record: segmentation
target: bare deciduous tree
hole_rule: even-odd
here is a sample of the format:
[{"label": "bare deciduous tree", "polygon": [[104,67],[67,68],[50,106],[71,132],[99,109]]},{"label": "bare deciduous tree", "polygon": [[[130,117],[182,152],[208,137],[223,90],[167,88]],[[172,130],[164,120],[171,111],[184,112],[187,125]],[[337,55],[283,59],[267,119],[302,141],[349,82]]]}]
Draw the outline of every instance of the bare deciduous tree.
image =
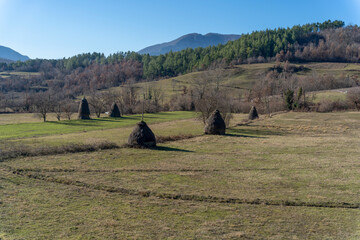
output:
[{"label": "bare deciduous tree", "polygon": [[68,98],[62,101],[62,108],[63,114],[66,119],[71,120],[71,116],[77,111],[77,104],[72,100]]},{"label": "bare deciduous tree", "polygon": [[360,87],[358,87],[356,88],[350,89],[347,93],[347,98],[350,103],[353,104],[358,111],[360,110]]},{"label": "bare deciduous tree", "polygon": [[100,117],[103,112],[105,111],[106,107],[106,94],[101,92],[95,91],[94,91],[90,93],[88,99],[89,104],[93,109],[97,117]]},{"label": "bare deciduous tree", "polygon": [[63,103],[64,95],[61,93],[57,93],[52,95],[53,107],[53,112],[54,112],[56,117],[58,121],[60,121],[63,114]]},{"label": "bare deciduous tree", "polygon": [[195,109],[201,113],[201,120],[205,123],[207,119],[213,111],[217,109],[221,112],[226,123],[228,126],[232,116],[231,113],[231,100],[225,89],[221,85],[222,77],[221,70],[210,71],[203,74],[198,78],[194,80],[193,84],[192,84],[194,96]]},{"label": "bare deciduous tree", "polygon": [[159,112],[161,109],[161,102],[163,99],[163,93],[162,89],[158,86],[150,85],[146,85],[145,89],[144,90],[144,107],[145,107],[144,111],[149,113],[152,112]]},{"label": "bare deciduous tree", "polygon": [[137,88],[135,85],[135,81],[134,79],[130,79],[122,86],[121,91],[121,101],[120,101],[123,107],[122,111],[128,113],[134,113],[135,108],[138,102],[138,97]]},{"label": "bare deciduous tree", "polygon": [[6,103],[4,94],[1,92],[0,93],[0,111],[4,111],[6,107]]},{"label": "bare deciduous tree", "polygon": [[35,110],[38,116],[42,118],[44,122],[46,122],[48,113],[52,111],[54,106],[53,101],[49,92],[40,92],[32,95],[32,103]]},{"label": "bare deciduous tree", "polygon": [[254,85],[251,90],[251,94],[250,95],[251,101],[258,105],[262,106],[266,113],[270,116],[271,112],[271,100],[273,96],[273,95],[281,93],[280,92],[279,88],[280,82],[268,75],[259,81],[257,81]]}]

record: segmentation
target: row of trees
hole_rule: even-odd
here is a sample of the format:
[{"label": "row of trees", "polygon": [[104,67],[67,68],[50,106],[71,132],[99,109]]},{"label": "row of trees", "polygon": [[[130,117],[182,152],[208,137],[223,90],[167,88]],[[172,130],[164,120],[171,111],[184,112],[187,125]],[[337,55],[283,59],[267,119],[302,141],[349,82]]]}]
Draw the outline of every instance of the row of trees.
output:
[{"label": "row of trees", "polygon": [[[159,87],[147,85],[141,90],[134,85],[135,81],[129,81],[119,89],[86,92],[86,96],[92,112],[98,117],[101,117],[101,114],[110,110],[110,106],[115,102],[117,103],[122,113],[127,114],[141,113],[143,111],[146,113],[158,112],[164,110],[163,93]],[[60,121],[62,119],[66,119],[70,120],[72,116],[77,110],[79,102],[73,96],[65,95],[61,92],[56,92],[49,90],[51,91],[44,91],[27,93],[23,98],[5,98],[3,94],[0,94],[0,109],[6,110],[6,108],[10,108],[16,111],[29,112],[34,112],[46,122],[47,117],[50,112],[55,113],[56,118]]]}]

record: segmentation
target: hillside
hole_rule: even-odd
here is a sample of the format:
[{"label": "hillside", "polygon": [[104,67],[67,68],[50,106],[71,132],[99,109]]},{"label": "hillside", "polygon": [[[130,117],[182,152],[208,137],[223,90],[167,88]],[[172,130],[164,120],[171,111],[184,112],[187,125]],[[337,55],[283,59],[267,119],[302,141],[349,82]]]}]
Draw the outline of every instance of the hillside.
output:
[{"label": "hillside", "polygon": [[[248,97],[250,92],[256,89],[268,74],[272,73],[276,62],[271,63],[245,64],[213,70],[200,71],[194,72],[171,78],[166,78],[155,81],[146,81],[134,82],[130,85],[126,84],[121,86],[105,88],[97,92],[105,97],[111,94],[115,94],[123,96],[127,94],[129,86],[133,86],[133,96],[136,100],[135,106],[129,107],[127,100],[122,97],[118,99],[123,108],[122,111],[129,112],[130,110],[136,113],[141,111],[141,105],[139,105],[143,98],[143,92],[156,91],[161,95],[161,106],[169,106],[163,109],[180,110],[181,98],[185,101],[196,94],[198,88],[204,80],[211,80],[214,76],[220,80],[219,85],[221,91],[226,92],[227,97],[231,99],[234,104],[240,104],[241,109],[234,107],[235,111],[244,112],[249,110],[245,107],[250,104]],[[292,86],[295,90],[301,85],[306,92],[306,96],[308,100],[314,103],[318,103],[325,99],[336,100],[346,100],[346,90],[337,91],[337,89],[343,89],[360,86],[360,64],[352,63],[333,63],[325,62],[323,63],[313,63],[291,64],[292,67],[297,67],[301,70],[291,73],[288,77],[288,81],[295,81]],[[16,89],[29,88],[33,90],[51,90],[50,84],[54,84],[54,80],[51,81],[42,79],[40,74],[29,72],[0,72],[0,87],[5,90],[11,90],[3,94],[3,99],[13,99],[10,101],[2,101],[3,107],[5,106],[15,110],[23,107],[24,101],[25,93],[20,91],[16,91]],[[38,79],[38,81],[33,83],[31,79]],[[277,95],[280,93],[272,93],[272,95]],[[283,88],[279,86],[277,90]],[[189,110],[187,106],[184,110]],[[280,109],[274,109],[275,112]]]},{"label": "hillside", "polygon": [[[243,93],[251,89],[255,83],[261,81],[268,72],[274,67],[275,63],[260,63],[256,64],[249,64],[237,65],[232,68],[218,69],[216,74],[221,78],[220,84],[221,88],[226,89],[230,95],[235,96],[242,92]],[[331,63],[326,62],[322,63],[310,63],[298,64],[294,66],[304,66],[303,70],[297,72],[292,75],[301,79],[310,79],[331,76],[336,80],[340,80],[347,78],[355,85],[359,84],[358,79],[360,76],[360,64],[352,63]],[[170,100],[173,95],[181,94],[184,88],[190,88],[197,82],[203,78],[207,78],[214,73],[210,70],[205,71],[194,72],[171,78],[162,79],[157,81],[135,84],[140,88],[154,88],[156,87],[162,89],[164,93],[164,97],[166,101]]]},{"label": "hillside", "polygon": [[[121,85],[129,79],[136,81],[151,80],[173,77],[216,67],[232,67],[236,65],[251,63],[260,63],[278,60],[282,62],[290,61],[294,63],[305,62],[350,62],[355,63],[359,62],[359,46],[360,28],[356,26],[345,26],[343,21],[326,22],[309,24],[285,29],[281,28],[272,30],[260,31],[242,35],[239,39],[215,46],[203,48],[199,47],[195,49],[190,48],[180,51],[157,56],[151,56],[134,52],[120,52],[106,56],[102,53],[86,53],[67,58],[55,60],[37,59],[21,63],[0,64],[0,71],[13,72],[38,72],[46,79],[34,79],[30,84],[45,87],[49,84],[39,82],[56,79],[51,86],[56,91],[60,89],[67,91],[73,95],[83,94],[85,89],[104,89]],[[13,90],[24,91],[24,83],[14,84],[15,79],[1,91],[6,92]]]},{"label": "hillside", "polygon": [[[0,62],[4,62],[19,61],[25,61],[30,59],[29,57],[21,54],[10,48],[4,46],[0,46]],[[10,60],[12,61],[7,61]]]},{"label": "hillside", "polygon": [[172,41],[147,47],[137,52],[140,54],[149,54],[153,56],[156,55],[165,54],[171,51],[175,52],[183,50],[187,48],[193,48],[202,47],[204,48],[210,46],[215,46],[219,44],[225,44],[229,41],[231,41],[239,39],[241,35],[229,34],[225,34],[209,33],[205,35],[200,34],[196,33],[191,33],[193,34],[188,34],[181,37]]}]

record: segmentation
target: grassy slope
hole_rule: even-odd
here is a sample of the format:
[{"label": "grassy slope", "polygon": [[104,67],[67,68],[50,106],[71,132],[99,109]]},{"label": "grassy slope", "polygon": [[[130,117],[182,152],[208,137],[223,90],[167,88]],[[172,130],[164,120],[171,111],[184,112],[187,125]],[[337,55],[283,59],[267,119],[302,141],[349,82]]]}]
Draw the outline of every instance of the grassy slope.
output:
[{"label": "grassy slope", "polygon": [[[353,112],[342,113],[287,113],[247,124],[232,127],[226,136],[202,136],[191,139],[161,144],[159,150],[131,149],[116,149],[96,152],[22,158],[0,163],[0,238],[9,239],[66,238],[73,239],[94,237],[103,239],[126,238],[172,238],[249,239],[358,239],[360,235],[359,209],[325,208],[328,205],[359,204],[360,174],[358,161],[360,137],[360,114]],[[249,200],[290,201],[294,203],[323,204],[324,208],[299,206],[295,207],[237,204],[213,202],[174,200],[104,191],[108,187],[120,187],[136,191],[148,191],[159,194],[169,193],[199,196],[210,196]],[[186,129],[187,133],[197,134],[201,132],[202,125],[190,119],[170,123],[164,122],[151,125],[156,135],[176,134]],[[121,130],[131,128],[121,127],[117,129],[91,132],[104,138],[115,139],[120,142],[127,140],[127,134],[120,134]],[[45,176],[45,181],[12,174],[7,168],[26,169],[28,174]],[[42,137],[62,142],[61,136],[55,135]],[[83,138],[85,133],[73,133],[66,136]],[[238,115],[234,122],[239,122],[245,115]],[[75,184],[84,183],[87,187],[80,187]]]},{"label": "grassy slope", "polygon": [[[225,69],[222,75],[223,80],[221,85],[228,90],[229,94],[232,94],[236,99],[242,93],[242,89],[250,89],[254,82],[264,77],[269,68],[273,67],[275,63],[263,63],[261,64],[245,64],[236,66],[233,68]],[[316,63],[296,64],[298,65],[302,65],[306,67],[306,71],[301,71],[295,74],[314,76],[330,75],[336,77],[345,77],[347,76],[359,79],[360,73],[360,64],[336,63],[328,63]],[[195,72],[171,78],[163,79],[157,81],[145,83],[140,83],[136,84],[139,89],[148,87],[149,86],[155,86],[161,88],[164,92],[164,98],[165,102],[170,100],[173,95],[176,94],[181,93],[184,86],[189,87],[200,78],[206,75],[206,71],[204,72]],[[345,99],[345,94],[333,91],[322,91],[320,94],[314,97],[314,101],[317,102],[324,98],[334,100],[338,99],[343,100]],[[39,73],[15,72],[0,72],[0,78],[5,78],[9,76],[9,74],[22,76],[25,77],[38,74]],[[118,89],[121,87],[116,87],[114,89]],[[175,79],[175,86],[173,83]]]},{"label": "grassy slope", "polygon": [[[250,89],[254,82],[264,77],[269,68],[273,67],[275,63],[263,63],[261,64],[238,65],[231,69],[224,69],[223,76],[222,86],[226,88],[229,92],[235,96],[239,95],[240,89]],[[345,76],[359,78],[360,74],[360,64],[334,63],[307,63],[305,64],[296,64],[305,66],[306,70],[295,73],[299,75],[307,75],[309,76],[316,75],[320,76],[325,75],[330,75],[336,77],[347,77]],[[180,76],[147,83],[140,83],[136,85],[140,87],[151,86],[161,87],[164,92],[165,100],[169,100],[171,96],[182,91],[183,86],[190,87],[193,82],[204,75],[204,72],[194,72]],[[326,95],[336,95],[340,95],[333,91],[329,91]],[[173,80],[175,80],[177,84],[173,85]]]}]

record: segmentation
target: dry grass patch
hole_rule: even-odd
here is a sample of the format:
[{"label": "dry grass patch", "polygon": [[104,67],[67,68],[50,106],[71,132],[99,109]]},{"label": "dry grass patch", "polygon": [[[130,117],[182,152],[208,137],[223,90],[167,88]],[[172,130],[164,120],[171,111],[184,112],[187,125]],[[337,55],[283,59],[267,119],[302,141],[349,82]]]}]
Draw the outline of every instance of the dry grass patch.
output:
[{"label": "dry grass patch", "polygon": [[[321,114],[307,113],[287,113],[230,128],[225,136],[202,136],[162,143],[158,149],[135,149],[125,148],[57,155],[24,157],[1,163],[0,196],[7,196],[1,206],[0,232],[5,232],[9,238],[32,238],[31,229],[45,238],[75,238],[79,237],[112,238],[169,238],[182,239],[186,238],[241,239],[358,239],[360,226],[359,209],[339,209],[346,207],[357,207],[360,203],[360,165],[359,161],[360,151],[360,114],[354,112]],[[161,123],[150,126],[154,131],[163,132],[158,136],[171,136],[182,132],[184,126],[193,124],[184,120],[176,123]],[[58,218],[63,219],[69,227],[60,232]],[[202,129],[200,125],[186,134],[201,133]],[[113,132],[102,131],[102,136],[112,138]],[[75,229],[69,229],[74,225],[79,227]],[[40,200],[38,194],[45,196]],[[20,175],[12,175],[12,171]],[[22,214],[23,218],[17,219]]]},{"label": "dry grass patch", "polygon": [[165,200],[152,197],[148,198],[142,198],[88,189],[74,186],[52,183],[20,177],[1,171],[1,176],[8,181],[2,180],[0,191],[2,195],[0,213],[0,231],[4,239],[36,239],[40,238],[55,239],[99,238],[104,239],[124,239],[131,238],[152,239],[156,238],[187,239],[205,238],[210,239],[233,239],[234,237],[262,239],[288,239],[292,238],[307,239],[327,238],[340,239],[357,238],[353,230],[357,228],[358,210],[308,208],[304,207],[258,206],[211,203],[205,202],[193,202],[178,200]]}]

